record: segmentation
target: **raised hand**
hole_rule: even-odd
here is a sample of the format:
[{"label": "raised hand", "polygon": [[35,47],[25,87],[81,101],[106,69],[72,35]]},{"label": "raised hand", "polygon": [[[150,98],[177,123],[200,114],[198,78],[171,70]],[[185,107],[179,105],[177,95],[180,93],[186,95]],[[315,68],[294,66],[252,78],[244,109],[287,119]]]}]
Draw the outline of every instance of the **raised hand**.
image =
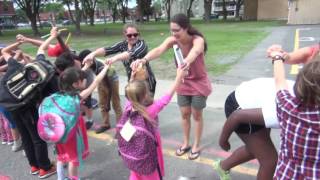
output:
[{"label": "raised hand", "polygon": [[16,41],[22,43],[26,42],[27,38],[21,34],[17,34],[19,35],[16,35]]}]

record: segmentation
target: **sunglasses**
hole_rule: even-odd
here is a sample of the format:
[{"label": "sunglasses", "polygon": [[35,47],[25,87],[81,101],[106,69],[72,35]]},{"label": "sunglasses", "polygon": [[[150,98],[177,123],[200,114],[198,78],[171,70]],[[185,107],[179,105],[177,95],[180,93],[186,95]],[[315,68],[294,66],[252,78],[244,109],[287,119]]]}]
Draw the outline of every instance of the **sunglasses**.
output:
[{"label": "sunglasses", "polygon": [[133,34],[127,34],[125,35],[129,38],[135,37],[135,39],[138,35],[139,37],[139,33],[135,33]]}]

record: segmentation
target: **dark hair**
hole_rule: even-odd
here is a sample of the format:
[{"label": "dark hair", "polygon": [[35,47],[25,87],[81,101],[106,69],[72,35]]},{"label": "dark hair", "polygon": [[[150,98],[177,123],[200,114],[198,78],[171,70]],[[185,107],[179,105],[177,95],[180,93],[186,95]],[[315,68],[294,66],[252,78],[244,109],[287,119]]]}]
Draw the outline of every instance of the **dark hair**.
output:
[{"label": "dark hair", "polygon": [[85,57],[93,51],[88,50],[90,49],[86,49],[84,50],[83,50],[79,53],[78,57],[78,61],[79,60],[82,62]]},{"label": "dark hair", "polygon": [[128,28],[132,28],[136,29],[138,33],[140,33],[137,25],[132,23],[127,23],[129,24],[125,24],[123,27],[123,33],[125,33]]},{"label": "dark hair", "polygon": [[65,70],[65,71],[61,73],[59,80],[59,88],[61,92],[65,93],[76,94],[78,90],[73,87],[73,83],[77,82],[77,81],[85,79],[86,75],[85,74],[80,68],[76,67],[70,67]]},{"label": "dark hair", "polygon": [[190,22],[189,18],[184,14],[182,13],[180,13],[175,15],[171,18],[171,22],[174,23],[178,24],[181,28],[186,29],[187,29],[187,33],[190,35],[197,35],[203,38],[204,40],[204,52],[208,51],[207,50],[207,43],[202,33],[200,32],[191,25]]},{"label": "dark hair", "polygon": [[303,104],[307,106],[311,105],[312,106],[316,105],[320,105],[320,57],[318,54],[313,60],[306,64],[304,66],[297,76],[297,78],[294,87],[294,92],[297,98],[301,100]]},{"label": "dark hair", "polygon": [[54,63],[57,69],[61,72],[62,72],[69,67],[73,67],[75,63],[74,61],[75,55],[69,52],[65,52],[63,53],[59,56],[56,59]]}]

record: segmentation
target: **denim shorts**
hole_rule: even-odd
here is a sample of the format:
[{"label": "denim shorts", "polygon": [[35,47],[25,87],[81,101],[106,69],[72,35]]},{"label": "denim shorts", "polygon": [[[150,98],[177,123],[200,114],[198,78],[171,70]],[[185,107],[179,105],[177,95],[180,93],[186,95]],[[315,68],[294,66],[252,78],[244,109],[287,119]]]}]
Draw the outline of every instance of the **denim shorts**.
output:
[{"label": "denim shorts", "polygon": [[177,95],[177,102],[180,107],[189,106],[190,106],[196,109],[200,110],[205,108],[206,107],[206,103],[207,97],[205,96],[195,96],[181,95]]},{"label": "denim shorts", "polygon": [[1,107],[0,108],[0,113],[1,113],[6,117],[4,118],[8,119],[10,128],[12,129],[16,128],[16,124],[10,113],[11,112],[8,112],[5,108]]},{"label": "denim shorts", "polygon": [[[225,114],[227,118],[231,115],[234,111],[239,110],[241,109],[236,99],[235,95],[235,91],[231,92],[233,93],[230,93],[225,102]],[[241,123],[237,128],[235,131],[236,133],[243,134],[251,134],[260,130],[261,129],[265,128],[265,127],[261,125],[247,124]]]}]

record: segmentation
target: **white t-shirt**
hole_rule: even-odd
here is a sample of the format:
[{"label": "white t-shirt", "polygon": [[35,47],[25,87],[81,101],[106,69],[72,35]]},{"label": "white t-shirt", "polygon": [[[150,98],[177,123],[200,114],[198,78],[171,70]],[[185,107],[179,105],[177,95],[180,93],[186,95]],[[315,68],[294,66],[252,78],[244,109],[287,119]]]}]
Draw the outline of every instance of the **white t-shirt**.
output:
[{"label": "white t-shirt", "polygon": [[[275,96],[276,98],[275,82],[273,78],[257,78],[242,83],[236,88],[235,92],[235,96],[238,103],[241,109],[262,108],[263,117],[265,122],[265,126],[268,128],[279,128],[279,123],[277,119],[276,104]],[[291,80],[287,80],[288,88],[290,93],[294,96],[293,87],[295,82]]]}]

